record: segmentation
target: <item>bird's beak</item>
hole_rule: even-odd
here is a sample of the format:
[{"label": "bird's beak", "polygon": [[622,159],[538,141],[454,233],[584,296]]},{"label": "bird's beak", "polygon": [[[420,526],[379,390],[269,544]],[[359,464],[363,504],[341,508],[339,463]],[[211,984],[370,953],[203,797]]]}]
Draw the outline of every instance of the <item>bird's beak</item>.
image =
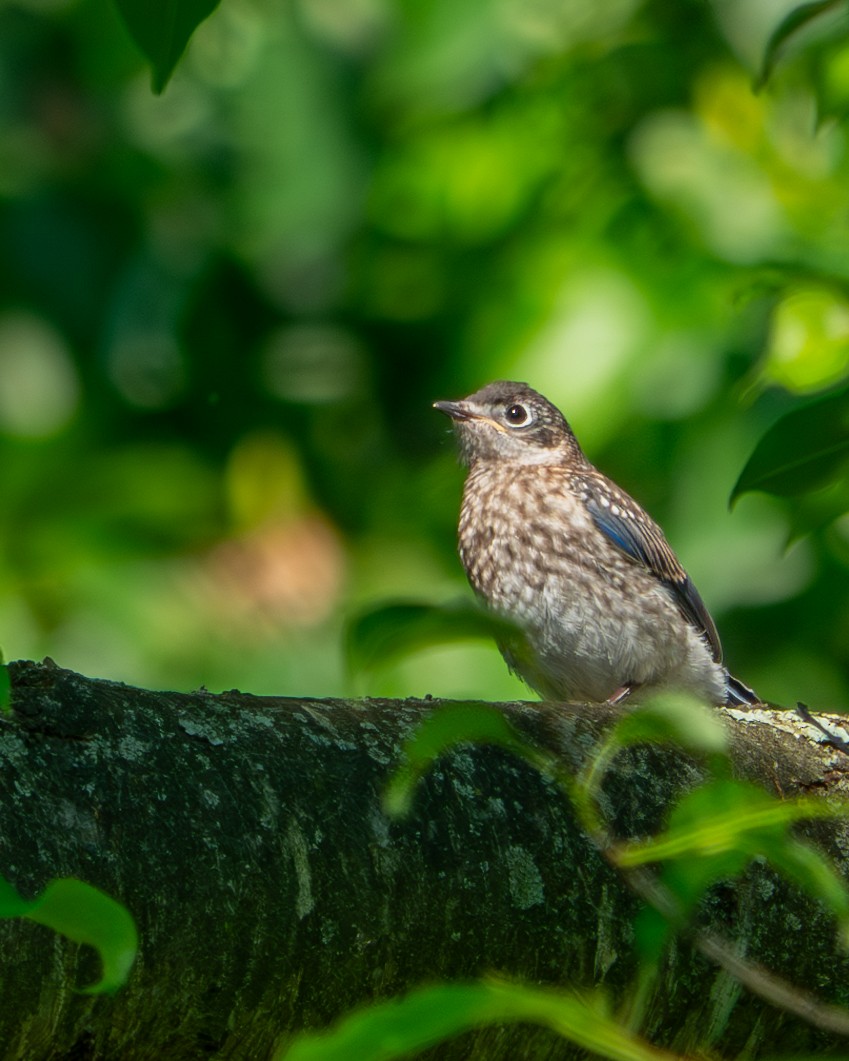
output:
[{"label": "bird's beak", "polygon": [[478,412],[466,402],[437,401],[433,403],[433,407],[449,416],[456,422],[476,421],[480,423],[485,423],[502,433],[506,433],[506,429],[495,420]]},{"label": "bird's beak", "polygon": [[474,419],[475,415],[464,402],[441,401],[437,401],[432,404],[434,408],[444,413],[456,421],[464,421]]}]

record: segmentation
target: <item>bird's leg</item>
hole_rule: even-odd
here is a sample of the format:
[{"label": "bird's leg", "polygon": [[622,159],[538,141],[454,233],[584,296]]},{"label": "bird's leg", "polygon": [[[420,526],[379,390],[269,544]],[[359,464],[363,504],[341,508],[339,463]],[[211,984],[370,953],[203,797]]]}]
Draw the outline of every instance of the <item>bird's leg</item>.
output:
[{"label": "bird's leg", "polygon": [[638,687],[638,683],[625,683],[613,692],[606,702],[611,705],[617,705],[622,703],[629,698],[633,691]]}]

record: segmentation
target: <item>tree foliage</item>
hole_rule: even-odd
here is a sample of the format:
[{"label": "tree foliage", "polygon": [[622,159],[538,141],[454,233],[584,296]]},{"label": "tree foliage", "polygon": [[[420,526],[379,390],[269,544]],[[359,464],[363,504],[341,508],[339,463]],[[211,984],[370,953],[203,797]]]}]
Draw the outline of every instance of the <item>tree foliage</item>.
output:
[{"label": "tree foliage", "polygon": [[[341,635],[345,617],[390,598],[441,604],[468,592],[453,551],[460,473],[433,398],[460,396],[494,377],[526,379],[561,405],[592,458],[638,497],[661,522],[718,620],[730,665],[769,699],[840,708],[849,705],[849,574],[842,402],[849,365],[849,277],[844,250],[849,188],[845,125],[849,62],[844,2],[804,4],[780,17],[755,3],[572,4],[303,0],[282,9],[256,1],[98,5],[92,0],[39,4],[25,0],[0,12],[0,488],[0,641],[9,656],[53,655],[74,668],[150,685],[232,687],[332,694],[350,689]],[[394,659],[371,675],[371,693],[521,696],[493,648],[457,643]]]}]

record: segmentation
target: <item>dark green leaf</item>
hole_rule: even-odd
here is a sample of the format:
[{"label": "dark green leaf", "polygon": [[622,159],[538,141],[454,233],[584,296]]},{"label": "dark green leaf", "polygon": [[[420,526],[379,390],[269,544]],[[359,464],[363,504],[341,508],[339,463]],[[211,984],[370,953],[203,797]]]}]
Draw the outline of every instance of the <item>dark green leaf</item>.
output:
[{"label": "dark green leaf", "polygon": [[612,1061],[668,1061],[674,1056],[655,1048],[612,1020],[601,999],[501,982],[430,986],[414,991],[404,998],[372,1006],[351,1014],[330,1031],[305,1035],[275,1053],[274,1061],[388,1061],[408,1056],[470,1029],[484,1025],[526,1022],[547,1026],[584,1050]]},{"label": "dark green leaf", "polygon": [[411,803],[416,785],[438,757],[458,744],[469,743],[486,743],[499,745],[543,770],[548,766],[548,760],[541,752],[527,743],[500,711],[487,705],[472,705],[451,705],[436,710],[422,723],[403,750],[404,761],[391,778],[384,793],[383,804],[387,815],[400,816],[407,812]]},{"label": "dark green leaf", "polygon": [[5,879],[0,878],[0,917],[24,916],[56,931],[74,941],[92,946],[99,952],[103,969],[101,980],[81,990],[93,994],[114,991],[125,983],[136,956],[138,941],[134,921],[125,907],[95,887],[75,879],[60,879],[49,883],[41,895],[32,901],[24,900]]},{"label": "dark green leaf", "polygon": [[761,89],[769,79],[773,71],[782,51],[790,38],[821,16],[841,6],[845,6],[847,0],[814,0],[790,11],[781,21],[768,40],[760,72],[755,83],[755,90]]},{"label": "dark green leaf", "polygon": [[514,625],[484,610],[473,601],[463,599],[449,604],[434,605],[411,602],[384,604],[363,612],[350,622],[347,633],[347,653],[350,668],[354,671],[368,670],[416,650],[438,644],[478,638],[515,641],[522,636]]},{"label": "dark green leaf", "polygon": [[770,427],[758,443],[742,471],[730,497],[730,505],[746,492],[762,491],[779,496],[795,496],[817,490],[841,479],[849,459],[849,387],[841,389],[803,405],[786,414]]},{"label": "dark green leaf", "polygon": [[11,715],[11,682],[10,673],[7,666],[3,660],[2,652],[0,655],[0,714]]},{"label": "dark green leaf", "polygon": [[807,844],[788,836],[777,838],[765,838],[762,849],[764,854],[775,868],[805,892],[822,903],[838,920],[841,941],[844,948],[849,947],[849,893],[844,882],[829,861],[819,852]]},{"label": "dark green leaf", "polygon": [[133,39],[152,65],[153,71],[153,89],[158,93],[164,89],[192,34],[200,23],[210,15],[218,5],[219,0],[116,0],[118,8]]}]

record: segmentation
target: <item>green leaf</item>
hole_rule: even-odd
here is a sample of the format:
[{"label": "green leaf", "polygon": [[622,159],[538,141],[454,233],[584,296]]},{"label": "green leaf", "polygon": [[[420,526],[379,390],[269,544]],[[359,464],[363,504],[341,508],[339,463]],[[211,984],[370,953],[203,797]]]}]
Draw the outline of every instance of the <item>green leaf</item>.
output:
[{"label": "green leaf", "polygon": [[133,39],[152,65],[153,71],[153,88],[158,94],[164,89],[193,32],[217,7],[219,0],[116,0],[118,8]]},{"label": "green leaf", "polygon": [[840,940],[844,949],[849,949],[849,893],[843,880],[828,860],[819,852],[806,843],[787,836],[773,842],[768,839],[763,843],[763,852],[775,868],[807,894],[819,900],[838,920]]},{"label": "green leaf", "polygon": [[729,501],[731,505],[746,492],[761,491],[783,497],[800,495],[829,485],[842,478],[849,456],[849,388],[845,387],[790,411],[770,427],[758,443],[735,484]]},{"label": "green leaf", "polygon": [[727,745],[727,733],[716,711],[688,696],[679,693],[659,694],[646,704],[626,711],[611,730],[580,778],[580,809],[585,818],[590,811],[589,802],[595,799],[603,777],[616,755],[627,747],[642,743],[663,744],[673,743],[691,753],[717,757],[725,755]]},{"label": "green leaf", "polygon": [[613,1061],[670,1061],[675,1056],[655,1048],[612,1020],[600,998],[495,981],[479,983],[430,986],[412,992],[404,998],[374,1005],[351,1014],[329,1031],[302,1035],[292,1044],[275,1052],[274,1061],[384,1061],[405,1057],[466,1031],[483,1025],[525,1022],[546,1026],[586,1051]]},{"label": "green leaf", "polygon": [[384,812],[396,818],[408,812],[417,783],[438,757],[457,745],[470,742],[495,744],[512,752],[539,769],[547,770],[553,766],[553,761],[541,751],[528,744],[500,711],[484,704],[470,705],[463,704],[441,707],[427,717],[403,748],[404,761],[390,779],[383,796]]},{"label": "green leaf", "polygon": [[11,715],[12,711],[11,706],[11,676],[3,657],[2,652],[0,652],[0,714]]},{"label": "green leaf", "polygon": [[74,941],[92,946],[99,952],[104,974],[98,982],[80,990],[89,994],[97,994],[116,990],[126,982],[138,948],[137,931],[132,917],[124,906],[95,887],[78,880],[70,878],[51,881],[40,896],[30,901],[23,899],[8,881],[0,877],[0,917],[24,916],[35,922],[46,926]]},{"label": "green leaf", "polygon": [[631,867],[664,860],[697,857],[713,857],[740,850],[752,857],[763,853],[763,836],[782,836],[789,824],[803,819],[849,817],[849,809],[844,805],[808,798],[778,801],[774,799],[756,785],[721,778],[703,785],[684,796],[670,814],[669,827],[664,833],[648,841],[624,846],[617,851],[617,861],[620,866]]},{"label": "green leaf", "polygon": [[494,639],[498,642],[508,640],[512,643],[523,637],[515,625],[484,610],[473,601],[464,599],[444,605],[434,605],[415,602],[399,602],[381,605],[358,614],[349,624],[346,637],[349,668],[353,671],[368,670],[414,651],[433,645],[477,638]]},{"label": "green leaf", "polygon": [[847,0],[814,0],[792,10],[785,16],[771,35],[767,43],[760,72],[755,82],[755,91],[761,90],[771,76],[781,53],[790,38],[822,15],[840,6],[844,6]]}]

